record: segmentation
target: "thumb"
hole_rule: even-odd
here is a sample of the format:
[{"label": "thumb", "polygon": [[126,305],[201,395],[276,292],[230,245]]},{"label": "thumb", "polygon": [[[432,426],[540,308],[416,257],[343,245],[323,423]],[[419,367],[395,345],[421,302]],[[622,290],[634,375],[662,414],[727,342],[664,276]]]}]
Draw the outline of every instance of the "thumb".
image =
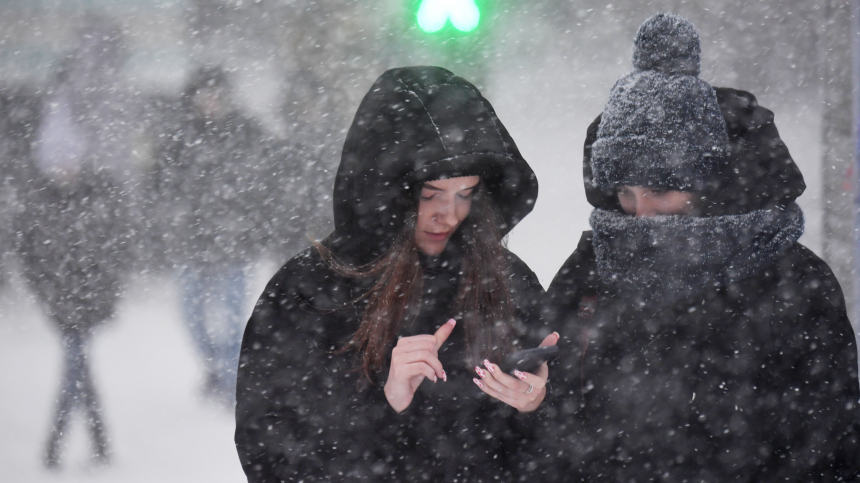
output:
[{"label": "thumb", "polygon": [[539,347],[542,347],[556,345],[561,336],[557,333],[559,332],[554,332],[547,336],[546,336],[540,344]]},{"label": "thumb", "polygon": [[[553,332],[544,338],[538,347],[542,347],[556,345],[560,338],[559,332]],[[536,372],[535,374],[545,380],[549,379],[548,378],[548,365],[545,361]]]},{"label": "thumb", "polygon": [[457,322],[452,318],[444,324],[435,332],[434,336],[436,339],[436,348],[439,349],[445,342],[452,332]]}]

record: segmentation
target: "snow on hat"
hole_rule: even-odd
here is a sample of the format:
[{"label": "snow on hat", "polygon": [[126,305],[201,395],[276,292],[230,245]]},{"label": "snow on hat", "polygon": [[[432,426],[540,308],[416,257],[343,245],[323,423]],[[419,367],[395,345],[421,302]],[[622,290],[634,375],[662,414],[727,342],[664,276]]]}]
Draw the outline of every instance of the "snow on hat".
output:
[{"label": "snow on hat", "polygon": [[698,77],[700,70],[700,48],[698,32],[688,20],[675,15],[658,13],[640,26],[634,41],[633,72],[618,79],[612,89],[598,128],[597,138],[592,147],[593,184],[602,189],[620,185],[641,186],[688,191],[701,191],[719,168],[720,161],[727,153],[727,138],[725,121],[721,113],[714,88]]}]

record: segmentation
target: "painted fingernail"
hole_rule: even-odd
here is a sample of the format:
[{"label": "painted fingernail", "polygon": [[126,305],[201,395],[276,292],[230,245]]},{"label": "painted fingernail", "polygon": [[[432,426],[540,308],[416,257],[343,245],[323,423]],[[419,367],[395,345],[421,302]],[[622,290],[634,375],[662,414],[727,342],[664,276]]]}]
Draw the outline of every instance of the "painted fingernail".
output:
[{"label": "painted fingernail", "polygon": [[480,367],[476,366],[475,369],[476,372],[482,379],[486,377],[486,374]]},{"label": "painted fingernail", "polygon": [[486,359],[483,362],[484,366],[492,373],[496,372],[495,371],[493,364]]},{"label": "painted fingernail", "polygon": [[442,374],[442,378],[444,382],[447,382],[447,375],[443,369]]},{"label": "painted fingernail", "polygon": [[483,388],[484,386],[482,382],[478,379],[477,378],[473,378],[473,382],[479,387]]},{"label": "painted fingernail", "polygon": [[447,321],[447,324],[451,324],[449,325],[454,326],[456,325],[456,320],[452,318]]},{"label": "painted fingernail", "polygon": [[525,380],[526,378],[525,374],[518,370],[515,370],[514,373],[515,376],[522,380]]},{"label": "painted fingernail", "polygon": [[434,375],[433,380],[434,383],[436,383],[438,379],[437,376]]}]

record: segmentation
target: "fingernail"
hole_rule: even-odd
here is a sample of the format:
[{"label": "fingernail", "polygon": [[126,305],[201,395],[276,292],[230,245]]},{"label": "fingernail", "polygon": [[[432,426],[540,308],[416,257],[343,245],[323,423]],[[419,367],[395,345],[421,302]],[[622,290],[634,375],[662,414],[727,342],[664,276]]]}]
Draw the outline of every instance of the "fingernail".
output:
[{"label": "fingernail", "polygon": [[447,375],[443,369],[442,374],[442,376],[443,382],[447,382]]},{"label": "fingernail", "polygon": [[482,382],[478,379],[477,378],[473,378],[473,382],[479,387],[483,388],[484,386]]},{"label": "fingernail", "polygon": [[434,375],[433,382],[436,383],[438,379],[437,376]]},{"label": "fingernail", "polygon": [[492,373],[496,372],[495,371],[493,364],[486,359],[483,362],[484,366]]},{"label": "fingernail", "polygon": [[515,376],[522,380],[525,380],[526,378],[525,374],[518,370],[515,370],[514,373]]},{"label": "fingernail", "polygon": [[559,333],[554,331],[553,334],[557,337],[555,338],[560,339],[560,335]]},{"label": "fingernail", "polygon": [[486,374],[480,367],[476,366],[475,368],[476,372],[482,379],[486,377]]},{"label": "fingernail", "polygon": [[447,321],[447,324],[451,324],[449,325],[454,326],[456,325],[456,320],[452,318]]}]

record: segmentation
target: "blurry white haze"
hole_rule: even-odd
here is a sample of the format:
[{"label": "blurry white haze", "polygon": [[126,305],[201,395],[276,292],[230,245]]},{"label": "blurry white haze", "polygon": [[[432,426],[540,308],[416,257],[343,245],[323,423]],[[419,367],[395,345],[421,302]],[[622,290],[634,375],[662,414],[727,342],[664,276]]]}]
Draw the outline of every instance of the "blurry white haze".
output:
[{"label": "blurry white haze", "polygon": [[[328,198],[343,138],[359,102],[375,78],[390,66],[439,64],[475,83],[492,104],[539,178],[540,195],[534,210],[509,236],[509,248],[531,266],[545,287],[576,245],[592,210],[585,199],[580,169],[586,128],[601,111],[616,78],[630,70],[631,42],[640,22],[660,10],[687,16],[698,27],[702,41],[702,78],[714,85],[748,90],[776,114],[776,125],[805,178],[808,189],[799,201],[806,215],[806,233],[800,241],[820,255],[823,247],[822,122],[824,111],[823,53],[826,49],[827,11],[808,1],[711,1],[487,0],[481,27],[473,36],[448,41],[419,32],[414,24],[415,1],[401,0],[5,0],[0,17],[0,87],[38,96],[49,88],[64,58],[79,40],[79,31],[94,15],[121,28],[124,53],[117,79],[131,94],[126,118],[136,122],[129,176],[135,180],[130,203],[145,208],[163,111],[179,98],[192,72],[201,64],[220,64],[228,73],[241,113],[260,122],[272,147],[266,156],[276,156],[289,173],[279,204],[296,208],[280,220],[292,225],[264,249],[240,253],[252,267],[242,316],[246,318],[263,286],[278,266],[315,237],[325,236],[331,228]],[[68,432],[59,470],[44,469],[43,455],[59,388],[62,365],[61,338],[25,281],[25,265],[14,253],[11,219],[32,207],[16,205],[10,188],[0,198],[0,247],[3,251],[0,282],[0,482],[236,482],[244,479],[232,440],[234,423],[230,411],[201,397],[205,373],[181,317],[181,294],[165,248],[148,242],[159,237],[153,221],[136,224],[131,262],[121,275],[126,284],[113,319],[95,332],[89,352],[93,380],[99,392],[112,457],[109,466],[93,465],[84,418],[76,413]],[[4,157],[1,178],[16,168]]]}]

